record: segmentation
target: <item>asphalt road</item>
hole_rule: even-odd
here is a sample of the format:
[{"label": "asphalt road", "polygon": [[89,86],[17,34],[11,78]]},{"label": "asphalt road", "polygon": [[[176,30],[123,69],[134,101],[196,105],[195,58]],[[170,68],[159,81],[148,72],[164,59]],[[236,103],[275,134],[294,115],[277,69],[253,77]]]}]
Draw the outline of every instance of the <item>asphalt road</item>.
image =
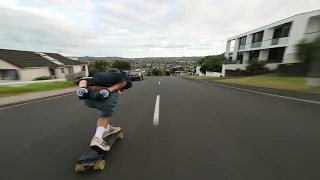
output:
[{"label": "asphalt road", "polygon": [[[124,132],[124,139],[116,144],[110,153],[106,156],[107,164],[104,170],[99,172],[74,173],[75,161],[88,147],[91,139],[94,134],[97,113],[92,109],[87,108],[73,95],[45,101],[0,110],[0,179],[21,180],[33,180],[37,179],[56,180],[91,179],[89,180],[108,179],[116,180],[133,179],[160,180],[174,179],[193,180],[197,179],[242,180],[266,180],[303,179],[314,180],[320,178],[320,105],[312,104],[251,93],[189,81],[178,77],[153,77],[140,82],[134,82],[134,87],[120,96],[119,105],[112,120],[112,124],[121,126]],[[153,127],[153,119],[156,99],[156,95],[160,96],[159,126]]]}]

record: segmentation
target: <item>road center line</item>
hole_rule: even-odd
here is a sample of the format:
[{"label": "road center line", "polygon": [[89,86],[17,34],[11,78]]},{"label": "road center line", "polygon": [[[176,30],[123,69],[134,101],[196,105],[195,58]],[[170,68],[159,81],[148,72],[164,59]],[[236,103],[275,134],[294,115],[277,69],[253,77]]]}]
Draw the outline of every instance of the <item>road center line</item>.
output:
[{"label": "road center line", "polygon": [[160,81],[159,84],[161,83]]},{"label": "road center line", "polygon": [[158,126],[159,124],[159,108],[160,104],[159,106],[160,98],[160,97],[161,96],[157,95],[155,106],[154,115],[153,120],[153,124],[154,126]]}]

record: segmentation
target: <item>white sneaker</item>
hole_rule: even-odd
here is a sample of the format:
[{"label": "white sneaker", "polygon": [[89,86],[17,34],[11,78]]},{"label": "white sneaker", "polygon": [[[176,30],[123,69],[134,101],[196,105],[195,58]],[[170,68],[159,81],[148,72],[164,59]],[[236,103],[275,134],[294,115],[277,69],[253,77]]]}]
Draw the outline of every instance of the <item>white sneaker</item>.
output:
[{"label": "white sneaker", "polygon": [[103,134],[103,138],[107,137],[108,136],[116,133],[120,131],[122,129],[119,127],[114,127],[111,125],[108,126],[110,127],[109,130],[105,130]]},{"label": "white sneaker", "polygon": [[91,147],[95,146],[101,149],[101,150],[108,151],[110,150],[110,145],[109,147],[105,141],[98,138],[99,137],[94,136],[92,139],[90,146]]}]

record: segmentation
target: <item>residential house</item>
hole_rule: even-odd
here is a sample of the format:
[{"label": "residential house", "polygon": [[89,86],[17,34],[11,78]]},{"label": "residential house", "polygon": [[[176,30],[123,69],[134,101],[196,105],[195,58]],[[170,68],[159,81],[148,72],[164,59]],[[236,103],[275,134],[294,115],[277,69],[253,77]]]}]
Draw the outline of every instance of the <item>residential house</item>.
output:
[{"label": "residential house", "polygon": [[0,80],[14,80],[29,81],[39,77],[45,76],[49,76],[53,79],[74,79],[78,77],[88,77],[88,64],[78,61],[73,60],[65,57],[59,54],[53,53],[44,53],[40,52],[24,51],[4,49],[0,49]]},{"label": "residential house", "polygon": [[[226,59],[231,59],[232,64],[227,64],[223,65],[222,74],[225,75],[225,70],[245,69],[249,60],[255,59],[261,61],[267,61],[267,67],[273,69],[277,68],[280,63],[294,63],[299,61],[296,58],[296,51],[295,46],[300,40],[304,38],[310,41],[320,35],[320,10],[317,10],[296,15],[253,30],[242,34],[237,35],[227,40],[225,55]],[[233,52],[230,52],[230,48],[231,42],[234,42]]]},{"label": "residential house", "polygon": [[172,68],[173,72],[173,75],[176,76],[183,76],[190,75],[194,75],[196,70],[195,71],[196,67],[197,66],[176,66],[178,67],[174,67]]}]

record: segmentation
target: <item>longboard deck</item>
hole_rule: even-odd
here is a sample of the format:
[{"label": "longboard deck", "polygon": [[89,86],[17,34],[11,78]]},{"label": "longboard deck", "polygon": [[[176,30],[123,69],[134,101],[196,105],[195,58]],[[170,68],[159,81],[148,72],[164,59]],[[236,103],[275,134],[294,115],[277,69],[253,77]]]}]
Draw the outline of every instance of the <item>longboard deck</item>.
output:
[{"label": "longboard deck", "polygon": [[80,162],[90,160],[101,159],[103,155],[104,154],[98,153],[98,152],[91,149],[89,149],[89,150],[82,154],[77,160],[77,162]]},{"label": "longboard deck", "polygon": [[123,138],[123,134],[121,130],[118,132],[110,135],[105,138],[104,137],[104,142],[105,140],[107,144],[110,148],[110,151],[112,147],[115,143],[117,139],[121,139]]},{"label": "longboard deck", "polygon": [[[77,172],[81,171],[85,171],[89,169],[99,170],[103,170],[103,169],[105,165],[105,160],[103,160],[103,158],[104,154],[108,152],[100,151],[96,151],[90,148],[89,150],[84,153],[77,159],[76,166],[76,170]],[[118,132],[110,135],[103,139],[106,141],[106,142],[109,147],[110,145],[110,151],[112,146],[114,145],[117,139],[121,139],[123,138],[123,134],[122,131],[120,131]]]}]

